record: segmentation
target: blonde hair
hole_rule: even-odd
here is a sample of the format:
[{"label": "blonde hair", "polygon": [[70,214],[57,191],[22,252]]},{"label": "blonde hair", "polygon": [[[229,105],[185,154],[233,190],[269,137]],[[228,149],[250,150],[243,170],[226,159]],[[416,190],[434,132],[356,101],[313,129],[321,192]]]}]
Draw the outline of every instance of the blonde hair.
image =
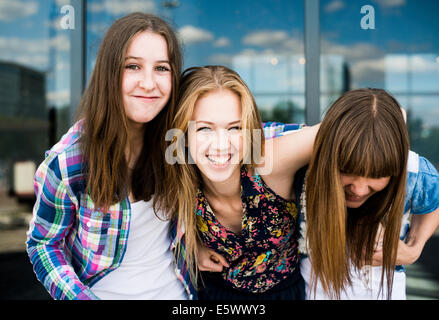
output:
[{"label": "blonde hair", "polygon": [[[317,278],[321,281],[324,290],[331,297],[339,298],[342,290],[351,283],[350,272],[350,264],[358,269],[365,263],[371,263],[377,233],[380,223],[385,227],[383,245],[383,270],[380,289],[383,289],[384,273],[387,278],[387,298],[391,296],[391,291],[404,204],[407,159],[409,150],[409,140],[406,125],[398,102],[384,90],[376,89],[359,89],[346,92],[331,106],[322,122],[317,135],[306,181],[306,193],[307,237],[313,271],[311,288],[316,289]],[[355,214],[349,213],[346,206],[344,190],[340,180],[340,173],[375,178],[390,176],[390,180],[386,188],[374,194],[359,208],[355,210]]]},{"label": "blonde hair", "polygon": [[[175,140],[187,138],[189,122],[193,114],[196,102],[205,95],[216,90],[230,90],[240,98],[242,109],[241,126],[244,138],[243,147],[243,161],[249,169],[258,163],[259,159],[252,155],[251,149],[256,147],[261,151],[260,155],[264,154],[264,139],[261,119],[254,99],[247,86],[237,73],[232,70],[222,66],[191,67],[183,73],[180,84],[179,105],[173,123],[173,129],[179,129],[186,134],[171,141],[181,148],[176,153],[177,157],[185,157],[172,165],[167,163],[165,184],[168,188],[168,200],[169,210],[175,214],[179,229],[184,229],[185,245],[185,257],[191,276],[192,281],[196,286],[197,264],[197,247],[198,235],[197,231],[196,206],[197,191],[201,181],[200,175],[197,166],[188,162],[189,151],[181,149],[186,149],[184,143],[179,143]],[[262,135],[261,139],[254,139],[254,135],[248,135],[255,129],[259,129]],[[183,249],[181,244],[177,244],[176,255],[180,254]]]}]

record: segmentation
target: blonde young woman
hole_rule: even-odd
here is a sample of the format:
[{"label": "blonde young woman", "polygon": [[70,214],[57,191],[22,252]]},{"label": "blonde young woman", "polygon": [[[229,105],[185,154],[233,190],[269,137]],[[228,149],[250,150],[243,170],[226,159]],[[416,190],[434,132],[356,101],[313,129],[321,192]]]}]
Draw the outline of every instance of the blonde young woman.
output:
[{"label": "blonde young woman", "polygon": [[[198,283],[199,299],[304,299],[303,280],[298,269],[297,232],[297,212],[292,185],[296,171],[309,161],[317,127],[305,128],[289,135],[264,142],[261,120],[251,93],[238,74],[228,68],[219,66],[190,68],[183,74],[178,109],[172,127],[184,133],[179,135],[173,164],[168,164],[166,185],[169,189],[170,210],[177,213],[180,226],[184,227],[186,246],[185,255],[193,273],[193,280],[197,280],[198,254],[206,254],[206,250],[198,250],[197,245],[208,247],[212,260],[221,259],[225,266],[220,273],[202,273]],[[200,272],[209,268],[205,265],[199,265]]]},{"label": "blonde young woman", "polygon": [[102,42],[91,79],[80,103],[81,118],[46,155],[35,176],[36,202],[28,234],[27,251],[37,277],[54,299],[186,299],[194,295],[184,264],[181,260],[174,266],[169,229],[171,225],[169,218],[159,207],[167,188],[162,183],[165,146],[164,135],[175,105],[182,60],[178,41],[174,32],[166,22],[153,15],[134,12],[118,20],[109,28]]},{"label": "blonde young woman", "polygon": [[[405,299],[405,276],[402,264],[412,263],[419,257],[424,245],[439,224],[439,176],[434,166],[425,159],[410,151],[407,129],[399,103],[383,89],[357,89],[343,94],[328,110],[317,134],[312,157],[308,170],[300,169],[296,176],[296,190],[300,191],[301,230],[303,237],[300,241],[302,254],[301,269],[306,285],[307,299]],[[409,234],[409,213],[414,214]]]}]

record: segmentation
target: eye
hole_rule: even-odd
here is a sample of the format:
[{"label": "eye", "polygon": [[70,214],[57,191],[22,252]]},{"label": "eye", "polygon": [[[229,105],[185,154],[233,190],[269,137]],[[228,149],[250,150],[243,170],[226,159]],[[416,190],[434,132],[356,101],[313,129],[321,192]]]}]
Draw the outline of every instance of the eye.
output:
[{"label": "eye", "polygon": [[127,64],[129,65],[125,66],[125,69],[135,70],[139,70],[140,68],[141,67],[136,64]]},{"label": "eye", "polygon": [[197,129],[197,133],[198,132],[202,131],[207,132],[211,130],[209,127],[201,127]]},{"label": "eye", "polygon": [[231,127],[227,130],[231,131],[230,130],[234,131],[238,131],[242,129],[241,128],[240,126],[235,126]]},{"label": "eye", "polygon": [[170,71],[170,68],[168,66],[164,65],[159,65],[161,66],[157,66],[156,69],[157,71],[166,72]]}]

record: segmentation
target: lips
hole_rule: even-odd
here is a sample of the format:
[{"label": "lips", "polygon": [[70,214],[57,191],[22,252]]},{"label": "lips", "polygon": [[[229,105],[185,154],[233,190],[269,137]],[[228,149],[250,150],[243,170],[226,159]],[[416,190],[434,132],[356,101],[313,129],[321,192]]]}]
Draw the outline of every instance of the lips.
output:
[{"label": "lips", "polygon": [[132,96],[143,101],[148,102],[155,101],[161,97],[157,96],[147,96],[137,95]]},{"label": "lips", "polygon": [[230,162],[231,158],[231,154],[226,154],[224,155],[208,155],[206,156],[209,161],[213,164],[218,166],[222,166],[227,164]]}]

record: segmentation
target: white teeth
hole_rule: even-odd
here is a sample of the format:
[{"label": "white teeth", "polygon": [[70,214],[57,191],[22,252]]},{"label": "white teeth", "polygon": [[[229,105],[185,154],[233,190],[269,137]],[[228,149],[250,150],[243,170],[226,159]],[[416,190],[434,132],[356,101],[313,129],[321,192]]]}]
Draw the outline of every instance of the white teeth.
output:
[{"label": "white teeth", "polygon": [[220,165],[225,164],[231,159],[231,155],[227,155],[226,157],[222,156],[218,157],[219,156],[208,155],[207,157],[212,163]]}]

